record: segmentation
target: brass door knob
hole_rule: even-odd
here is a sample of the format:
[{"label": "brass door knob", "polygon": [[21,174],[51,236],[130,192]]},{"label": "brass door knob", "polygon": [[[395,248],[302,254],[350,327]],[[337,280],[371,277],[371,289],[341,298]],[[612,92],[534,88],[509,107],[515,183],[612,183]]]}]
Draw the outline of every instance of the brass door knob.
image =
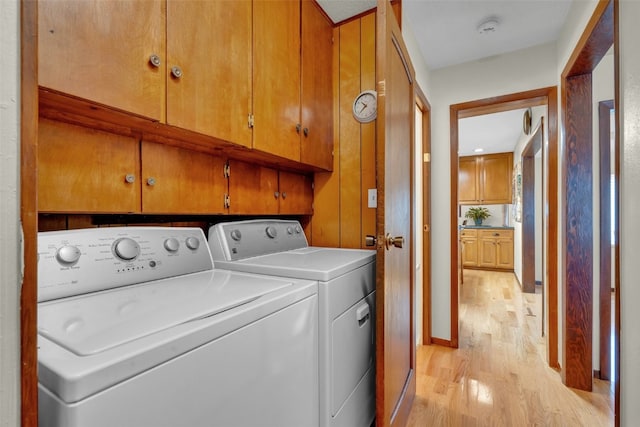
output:
[{"label": "brass door knob", "polygon": [[393,237],[391,235],[387,234],[385,238],[385,245],[387,250],[389,250],[393,245],[393,247],[402,248],[404,244],[404,238],[403,236],[399,236]]}]

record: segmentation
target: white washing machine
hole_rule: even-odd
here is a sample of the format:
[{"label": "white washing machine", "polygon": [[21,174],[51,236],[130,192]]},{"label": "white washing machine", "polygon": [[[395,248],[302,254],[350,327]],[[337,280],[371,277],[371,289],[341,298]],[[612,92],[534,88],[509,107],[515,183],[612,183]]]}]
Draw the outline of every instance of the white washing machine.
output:
[{"label": "white washing machine", "polygon": [[310,247],[299,223],[295,221],[266,219],[223,223],[219,223],[209,228],[209,243],[216,266],[224,269],[277,276],[318,281],[319,307],[319,341],[320,423],[321,427],[369,427],[375,418],[375,251],[368,250]]},{"label": "white washing machine", "polygon": [[39,425],[73,427],[246,426],[317,426],[319,421],[318,404],[318,307],[317,284],[313,281],[274,277],[213,269],[211,255],[203,231],[197,228],[141,227],[116,227],[94,229],[38,233],[38,337]]}]

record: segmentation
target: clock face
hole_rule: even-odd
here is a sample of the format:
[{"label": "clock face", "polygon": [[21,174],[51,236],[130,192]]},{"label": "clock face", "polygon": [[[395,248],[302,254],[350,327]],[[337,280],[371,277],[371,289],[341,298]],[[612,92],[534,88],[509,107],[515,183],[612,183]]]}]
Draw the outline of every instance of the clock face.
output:
[{"label": "clock face", "polygon": [[357,96],[353,104],[353,114],[355,119],[362,123],[368,123],[376,119],[377,115],[377,92],[370,90],[364,91]]}]

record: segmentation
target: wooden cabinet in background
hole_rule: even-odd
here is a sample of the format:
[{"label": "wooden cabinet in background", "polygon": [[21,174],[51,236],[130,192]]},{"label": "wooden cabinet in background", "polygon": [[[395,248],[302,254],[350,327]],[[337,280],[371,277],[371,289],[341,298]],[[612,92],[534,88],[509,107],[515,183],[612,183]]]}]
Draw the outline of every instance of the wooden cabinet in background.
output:
[{"label": "wooden cabinet in background", "polygon": [[480,268],[500,270],[513,270],[514,266],[514,244],[513,229],[486,228],[488,229],[461,229],[462,261],[464,268]]},{"label": "wooden cabinet in background", "polygon": [[226,190],[226,180],[223,173],[224,163],[221,158],[207,154],[159,144],[150,143],[131,138],[47,120],[40,120],[38,152],[38,208],[40,212],[92,213],[216,214],[224,212],[224,194]]},{"label": "wooden cabinet in background", "polygon": [[498,153],[479,156],[467,156],[459,158],[459,203],[464,205],[475,204],[512,204],[512,187],[513,153]]},{"label": "wooden cabinet in background", "polygon": [[309,215],[313,213],[313,188],[310,176],[284,171],[279,171],[266,167],[233,160],[229,160],[229,214],[286,214]]}]

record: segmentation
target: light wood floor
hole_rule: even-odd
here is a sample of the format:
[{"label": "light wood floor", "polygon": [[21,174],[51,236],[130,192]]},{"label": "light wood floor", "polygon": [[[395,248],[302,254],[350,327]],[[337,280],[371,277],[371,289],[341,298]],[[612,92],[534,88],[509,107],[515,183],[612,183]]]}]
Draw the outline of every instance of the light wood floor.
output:
[{"label": "light wood floor", "polygon": [[559,373],[547,366],[545,341],[540,332],[541,294],[523,294],[513,274],[472,270],[466,270],[460,297],[460,349],[453,349],[437,346],[419,346],[417,350],[417,392],[407,426],[613,426],[613,391],[609,382],[594,380],[594,392],[588,393],[565,387],[561,381]]}]

